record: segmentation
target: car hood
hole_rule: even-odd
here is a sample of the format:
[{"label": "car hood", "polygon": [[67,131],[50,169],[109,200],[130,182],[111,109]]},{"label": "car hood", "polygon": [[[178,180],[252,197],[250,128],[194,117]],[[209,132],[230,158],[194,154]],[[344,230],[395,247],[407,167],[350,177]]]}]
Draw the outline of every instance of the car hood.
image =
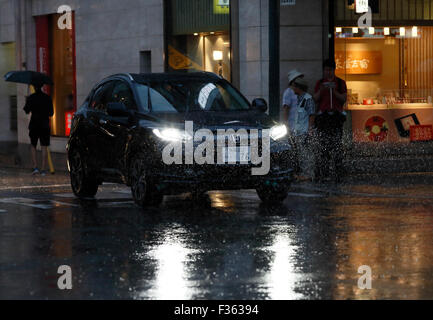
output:
[{"label": "car hood", "polygon": [[177,124],[182,124],[186,121],[193,121],[195,129],[203,128],[204,127],[209,128],[213,127],[230,128],[244,127],[253,128],[270,128],[276,123],[269,115],[256,111],[248,111],[216,112],[204,112],[190,112],[185,114],[177,113],[152,113],[152,116],[164,123]]}]

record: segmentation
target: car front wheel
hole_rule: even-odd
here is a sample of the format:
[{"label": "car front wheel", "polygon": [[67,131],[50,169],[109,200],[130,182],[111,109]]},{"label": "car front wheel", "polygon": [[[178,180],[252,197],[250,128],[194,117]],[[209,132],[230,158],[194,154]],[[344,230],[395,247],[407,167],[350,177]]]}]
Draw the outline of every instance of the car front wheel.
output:
[{"label": "car front wheel", "polygon": [[288,186],[284,185],[282,186],[273,187],[271,186],[262,186],[256,189],[256,191],[259,197],[262,201],[262,202],[271,204],[274,203],[280,203],[284,201],[286,199],[289,188]]},{"label": "car front wheel", "polygon": [[73,149],[69,154],[68,160],[69,162],[70,173],[71,185],[73,192],[77,197],[82,198],[93,197],[97,194],[99,184],[95,178],[95,175],[88,171],[84,160],[81,154],[77,149]]},{"label": "car front wheel", "polygon": [[163,194],[157,190],[155,184],[151,182],[149,178],[146,174],[146,171],[144,165],[145,161],[143,157],[138,156],[132,161],[131,168],[130,178],[131,184],[131,190],[134,201],[136,204],[142,207],[153,206],[158,206],[163,200]]}]

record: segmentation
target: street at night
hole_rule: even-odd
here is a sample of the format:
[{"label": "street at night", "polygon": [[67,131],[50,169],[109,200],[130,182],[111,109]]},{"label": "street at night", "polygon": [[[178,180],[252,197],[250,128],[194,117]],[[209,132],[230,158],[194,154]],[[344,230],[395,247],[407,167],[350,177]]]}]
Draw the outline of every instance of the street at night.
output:
[{"label": "street at night", "polygon": [[[58,313],[45,305],[43,315],[100,318],[113,317],[112,308],[131,313],[135,304],[141,317],[156,319],[285,319],[295,316],[294,306],[300,307],[302,318],[316,311],[325,319],[324,302],[332,307],[332,319],[339,315],[349,318],[358,313],[369,319],[371,310],[360,305],[385,300],[433,300],[433,0],[0,0],[0,301],[48,300],[50,304],[104,301],[94,317],[79,307],[67,305]],[[14,317],[27,310],[37,317],[35,309],[10,305]],[[411,319],[419,307],[410,306]],[[350,314],[339,308],[351,305]]]},{"label": "street at night", "polygon": [[[166,197],[159,207],[143,209],[134,204],[129,189],[121,185],[104,184],[94,200],[77,200],[71,192],[68,176],[64,173],[42,177],[31,177],[26,170],[0,169],[0,299],[262,299],[433,299],[433,216],[433,175],[398,175],[349,177],[341,185],[301,183],[293,184],[283,205],[263,206],[254,190],[209,192],[209,200],[199,204],[192,202],[189,194]],[[72,270],[72,290],[59,290],[57,286],[58,268],[67,264]],[[371,290],[358,289],[358,268],[363,265],[370,266],[372,274]]]}]

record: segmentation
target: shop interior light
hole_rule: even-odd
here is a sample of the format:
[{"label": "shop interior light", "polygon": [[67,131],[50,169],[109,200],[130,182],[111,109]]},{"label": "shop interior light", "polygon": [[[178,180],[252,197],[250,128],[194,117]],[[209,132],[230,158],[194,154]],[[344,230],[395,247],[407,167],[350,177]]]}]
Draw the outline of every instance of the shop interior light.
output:
[{"label": "shop interior light", "polygon": [[384,30],[384,35],[390,35],[390,28],[389,27],[385,27]]},{"label": "shop interior light", "polygon": [[342,28],[340,27],[336,27],[336,33],[341,33],[342,32]]},{"label": "shop interior light", "polygon": [[359,32],[357,31],[359,31],[357,27],[353,27],[352,29],[352,33],[355,34]]},{"label": "shop interior light", "polygon": [[403,36],[404,38],[405,34],[405,27],[400,27],[400,36]]},{"label": "shop interior light", "polygon": [[210,32],[211,35],[214,35],[216,33],[214,32]]},{"label": "shop interior light", "polygon": [[194,33],[194,36],[198,36],[198,33]]},{"label": "shop interior light", "polygon": [[219,61],[223,60],[223,52],[218,50],[214,50],[216,51],[213,51],[213,58],[215,61]]},{"label": "shop interior light", "polygon": [[371,35],[375,34],[375,28],[373,27],[369,27],[369,34]]},{"label": "shop interior light", "polygon": [[412,37],[417,37],[418,35],[418,31],[416,26],[415,25],[412,29]]}]

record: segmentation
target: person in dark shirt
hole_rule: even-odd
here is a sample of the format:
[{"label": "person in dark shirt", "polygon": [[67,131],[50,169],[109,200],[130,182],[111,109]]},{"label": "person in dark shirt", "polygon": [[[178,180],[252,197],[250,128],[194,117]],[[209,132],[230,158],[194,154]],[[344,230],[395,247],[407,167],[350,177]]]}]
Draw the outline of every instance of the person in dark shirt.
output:
[{"label": "person in dark shirt", "polygon": [[315,177],[316,181],[321,181],[329,176],[329,159],[335,158],[335,181],[339,182],[344,174],[343,165],[343,146],[342,142],[343,132],[343,126],[346,119],[346,115],[344,108],[347,98],[347,89],[346,82],[342,79],[335,76],[336,63],[333,60],[329,59],[323,63],[323,78],[316,82],[314,98],[318,106],[318,112],[315,119],[315,124],[318,141],[318,148],[316,156],[316,164]]},{"label": "person in dark shirt", "polygon": [[[47,155],[47,148],[50,144],[50,117],[52,117],[54,113],[52,101],[50,97],[42,91],[42,86],[35,86],[35,93],[34,93],[28,97],[24,109],[27,114],[31,113],[31,119],[29,125],[29,135],[31,142],[31,148],[33,167],[33,175],[40,173],[45,176],[45,171]],[[42,163],[41,170],[40,172],[37,165],[36,148],[39,139],[42,150]]]}]

